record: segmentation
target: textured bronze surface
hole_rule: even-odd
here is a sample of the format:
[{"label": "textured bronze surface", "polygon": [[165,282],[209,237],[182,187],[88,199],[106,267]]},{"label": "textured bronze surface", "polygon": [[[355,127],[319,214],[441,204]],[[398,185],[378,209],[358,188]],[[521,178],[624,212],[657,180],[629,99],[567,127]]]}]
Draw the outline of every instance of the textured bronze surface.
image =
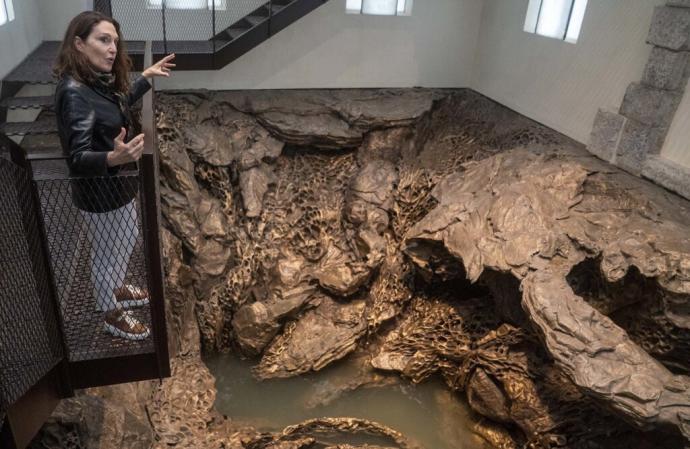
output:
[{"label": "textured bronze surface", "polygon": [[473,429],[490,447],[569,448],[677,448],[688,444],[690,425],[690,209],[687,201],[590,157],[580,145],[473,92],[413,89],[407,90],[184,92],[160,95],[158,113],[169,323],[173,378],[148,387],[148,399],[124,395],[119,403],[136,410],[144,406],[158,447],[319,448],[318,427],[352,430],[367,426],[391,437],[390,447],[412,447],[398,431],[353,418],[305,422],[274,434],[261,434],[218,415],[213,409],[214,380],[199,358],[201,351],[238,351],[257,359],[254,374],[260,378],[295,376],[347,357],[362,367],[356,377],[312,398],[314,404],[330,401],[349,389],[394,382],[393,373],[417,383],[439,374],[449,387],[448,409],[456,396],[464,398],[478,417]]}]

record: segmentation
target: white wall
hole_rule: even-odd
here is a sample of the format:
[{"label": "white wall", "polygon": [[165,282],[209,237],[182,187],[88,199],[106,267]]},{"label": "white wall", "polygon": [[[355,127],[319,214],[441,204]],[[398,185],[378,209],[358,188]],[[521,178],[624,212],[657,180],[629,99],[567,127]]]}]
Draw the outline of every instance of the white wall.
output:
[{"label": "white wall", "polygon": [[43,16],[43,40],[62,40],[70,20],[79,13],[93,8],[93,0],[35,0],[40,9]]},{"label": "white wall", "polygon": [[645,44],[654,7],[664,0],[589,0],[578,44],[573,44],[522,32],[528,0],[486,0],[483,11],[474,78],[472,87],[487,96],[583,143],[587,143],[596,111],[601,107],[618,110],[629,82],[640,81],[651,47]]},{"label": "white wall", "polygon": [[157,88],[261,89],[282,88],[409,87],[416,86],[433,87],[447,87],[470,86],[471,76],[483,0],[437,0],[415,1],[411,17],[387,17],[352,15],[345,14],[345,0],[331,0],[221,70],[213,72],[177,72],[171,79],[158,81]]},{"label": "white wall", "polygon": [[0,26],[0,80],[8,74],[29,54],[42,42],[43,38],[42,26],[36,0],[13,0],[15,19]]},{"label": "white wall", "polygon": [[661,152],[661,156],[678,164],[690,170],[690,81],[686,87],[682,101],[675,115]]}]

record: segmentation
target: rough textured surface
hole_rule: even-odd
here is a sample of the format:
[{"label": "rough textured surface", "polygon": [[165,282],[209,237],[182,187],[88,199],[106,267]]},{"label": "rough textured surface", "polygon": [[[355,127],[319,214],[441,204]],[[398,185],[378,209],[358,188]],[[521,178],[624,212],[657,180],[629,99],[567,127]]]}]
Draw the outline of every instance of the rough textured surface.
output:
[{"label": "rough textured surface", "polygon": [[[366,447],[354,438],[355,431],[368,429],[388,438],[380,447],[411,447],[398,431],[353,418],[315,420],[269,434],[239,426],[213,410],[214,380],[199,358],[200,352],[237,350],[258,360],[254,373],[261,378],[292,376],[318,370],[346,356],[362,366],[351,379],[337,380],[311,398],[313,405],[330,401],[352,389],[400,381],[422,382],[437,374],[447,384],[449,397],[466,399],[476,417],[473,437],[495,448],[680,448],[687,433],[690,270],[689,204],[661,189],[590,157],[580,145],[470,91],[413,90],[182,93],[159,95],[159,119],[169,319],[174,376],[160,385],[148,385],[124,397],[133,416],[147,417],[157,447],[265,448]],[[446,397],[445,431],[455,436],[453,401]],[[326,442],[321,435],[335,430],[354,437],[338,444]],[[246,183],[252,170],[263,170],[270,182]]]},{"label": "rough textured surface", "polygon": [[[556,153],[537,154],[515,150],[475,164],[467,164],[464,172],[448,176],[431,192],[439,201],[439,205],[407,233],[407,252],[422,269],[433,271],[433,253],[427,249],[439,241],[451,256],[461,260],[469,281],[477,281],[486,269],[508,272],[522,281],[522,304],[531,322],[536,325],[549,353],[576,385],[612,409],[643,427],[671,424],[687,437],[687,415],[690,404],[690,378],[674,375],[629,338],[627,333],[572,293],[565,279],[569,271],[585,258],[602,255],[601,269],[608,282],[619,281],[633,265],[642,275],[656,279],[661,289],[683,296],[673,300],[687,305],[690,291],[690,241],[681,224],[656,215],[648,216],[640,206],[619,214],[607,212],[606,192],[613,193],[615,186],[610,184],[601,191],[587,192],[585,186],[592,183],[592,169]],[[678,311],[671,311],[670,303],[666,313],[682,333],[687,331],[688,317],[672,320]],[[606,178],[596,180],[602,188],[608,184]],[[673,249],[668,246],[669,241],[675,241]]]},{"label": "rough textured surface", "polygon": [[659,89],[683,91],[689,75],[688,67],[690,60],[690,53],[686,52],[677,52],[660,47],[653,47],[642,78],[642,83]]},{"label": "rough textured surface", "polygon": [[293,91],[275,92],[267,91],[254,93],[240,92],[228,92],[219,94],[216,99],[220,102],[226,102],[238,110],[255,115],[262,125],[286,143],[306,146],[313,145],[322,148],[338,149],[359,146],[365,133],[376,128],[411,125],[430,109],[434,94],[430,90],[419,90],[394,90],[378,91],[372,95],[372,91],[367,90],[329,91]]},{"label": "rough textured surface", "polygon": [[366,323],[364,318],[365,302],[360,300],[342,304],[323,296],[318,307],[304,314],[302,318],[286,327],[281,335],[265,350],[262,360],[254,372],[259,378],[288,377],[304,373],[310,370],[318,370],[355,350],[358,340],[366,331]]},{"label": "rough textured surface", "polygon": [[674,425],[689,440],[688,427],[690,420],[690,377],[674,375],[629,338],[626,332],[605,316],[595,310],[582,299],[573,294],[562,274],[541,271],[529,276],[523,283],[523,305],[542,336],[549,351],[558,363],[578,386],[614,410],[626,416],[642,428],[649,428],[653,425]]},{"label": "rough textured surface", "polygon": [[153,442],[153,436],[148,423],[138,418],[123,406],[91,396],[84,395],[62,401],[30,446],[31,448],[60,449],[117,449],[125,447],[135,449],[147,449],[151,447]]},{"label": "rough textured surface", "polygon": [[647,40],[648,43],[661,47],[664,47],[674,51],[690,49],[690,10],[683,8],[677,8],[666,6],[657,6],[654,11],[654,15]]},{"label": "rough textured surface", "polygon": [[[686,0],[667,1],[667,6],[659,6],[655,7],[647,42],[653,45],[640,83],[633,83],[629,85],[620,108],[620,117],[617,121],[615,116],[598,111],[588,148],[591,153],[622,168],[635,175],[640,176],[644,170],[646,158],[655,158],[660,151],[674,117],[690,76],[690,10]],[[682,192],[690,189],[690,181],[674,182],[676,192]],[[659,171],[660,178],[657,182],[663,185],[669,185],[669,180],[663,171]],[[648,178],[657,174],[657,170],[648,170]],[[652,162],[653,168],[660,165]]]},{"label": "rough textured surface", "polygon": [[658,128],[629,119],[625,122],[616,151],[615,164],[629,172],[639,176],[641,174],[646,159],[651,155],[657,154],[661,149],[663,142],[663,132]]},{"label": "rough textured surface", "polygon": [[625,117],[617,113],[600,109],[595,118],[587,150],[596,156],[608,162],[614,162],[621,135],[627,120]]},{"label": "rough textured surface", "polygon": [[[659,237],[642,239],[642,250],[629,249],[631,235],[640,239],[640,228],[673,243],[678,252],[685,241],[679,226],[688,216],[687,205],[584,155],[572,142],[471,92],[448,93],[413,91],[413,98],[436,99],[433,106],[423,102],[426,115],[411,107],[405,95],[381,92],[388,109],[405,112],[406,121],[374,118],[371,107],[357,121],[353,112],[333,114],[357,103],[369,105],[377,95],[356,90],[345,106],[335,106],[333,91],[279,94],[271,110],[268,92],[212,94],[195,105],[166,96],[161,99],[168,123],[192,125],[199,110],[240,109],[245,123],[253,116],[276,137],[289,143],[275,160],[260,162],[270,166],[274,182],[256,199],[258,216],[233,199],[243,197],[242,169],[237,162],[223,169],[198,158],[191,169],[199,191],[217,201],[228,227],[222,242],[233,251],[225,272],[212,282],[196,281],[197,309],[203,345],[210,350],[227,348],[236,343],[247,354],[261,356],[255,371],[260,378],[292,376],[318,369],[368,346],[375,369],[398,372],[415,382],[439,372],[452,390],[464,393],[475,413],[520,430],[509,434],[497,426],[476,427],[496,448],[529,443],[535,447],[599,445],[653,447],[654,436],[645,437],[615,414],[646,428],[668,423],[680,430],[680,421],[663,416],[645,421],[642,413],[620,406],[625,389],[608,396],[581,394],[595,388],[579,380],[579,371],[567,370],[536,326],[535,317],[521,309],[520,283],[532,272],[545,270],[566,259],[565,268],[600,257],[604,284],[620,281],[631,264],[658,283],[645,293],[658,292],[654,314],[639,306],[643,299],[619,301],[618,289],[603,289],[598,304],[623,304],[612,317],[624,332],[630,331],[630,344],[661,360],[661,373],[683,370],[679,355],[686,348],[683,305],[688,281],[679,253],[653,258],[644,248],[664,249]],[[303,119],[318,117],[318,131],[296,125]],[[337,388],[335,393],[368,383],[356,379]],[[171,137],[161,151],[174,153],[178,140]],[[642,332],[634,316],[651,315]],[[591,371],[604,380],[607,375],[593,361]],[[357,152],[335,149],[353,145],[362,143]],[[462,278],[489,287],[476,290]],[[658,337],[673,347],[654,347]],[[256,157],[241,167],[257,168]],[[570,269],[563,269],[561,280],[565,283]],[[356,133],[343,139],[344,128]]]},{"label": "rough textured surface", "polygon": [[414,442],[407,439],[404,435],[397,431],[379,423],[362,419],[354,418],[320,418],[306,421],[284,429],[281,434],[276,437],[277,440],[292,440],[296,438],[304,438],[304,436],[317,435],[321,435],[331,433],[349,433],[353,434],[362,433],[383,437],[389,440],[393,447],[404,449],[421,449],[421,446]]},{"label": "rough textured surface", "polygon": [[646,125],[661,128],[665,130],[669,127],[682,96],[680,92],[672,91],[668,91],[647,86],[643,84],[632,83],[627,89],[619,112],[626,117]]}]

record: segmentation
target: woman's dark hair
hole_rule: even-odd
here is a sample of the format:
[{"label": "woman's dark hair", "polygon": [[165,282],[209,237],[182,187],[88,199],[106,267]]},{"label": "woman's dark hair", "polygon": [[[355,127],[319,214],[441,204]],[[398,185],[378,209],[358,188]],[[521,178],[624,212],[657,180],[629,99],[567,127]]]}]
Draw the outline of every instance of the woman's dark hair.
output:
[{"label": "woman's dark hair", "polygon": [[89,63],[88,58],[75,47],[75,38],[78,37],[85,41],[98,23],[105,21],[110,22],[115,27],[118,37],[116,58],[113,64],[112,72],[115,77],[115,89],[123,93],[127,93],[129,86],[129,75],[132,65],[131,60],[127,54],[124,42],[121,36],[120,26],[117,21],[96,11],[85,11],[73,18],[67,29],[58,54],[53,70],[54,74],[58,79],[65,75],[69,75],[80,82],[90,84],[95,81],[95,73]]}]

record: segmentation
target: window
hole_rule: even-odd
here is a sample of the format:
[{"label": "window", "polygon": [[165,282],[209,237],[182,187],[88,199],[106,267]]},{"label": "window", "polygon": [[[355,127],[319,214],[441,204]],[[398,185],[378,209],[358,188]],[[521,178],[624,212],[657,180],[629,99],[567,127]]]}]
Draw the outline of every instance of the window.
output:
[{"label": "window", "polygon": [[147,8],[152,9],[162,9],[163,1],[165,1],[165,5],[166,9],[191,10],[212,10],[215,2],[215,10],[226,10],[226,6],[227,0],[151,0],[147,0]]},{"label": "window", "polygon": [[346,11],[350,14],[386,15],[411,16],[412,0],[346,0]]},{"label": "window", "polygon": [[0,0],[0,25],[2,25],[9,21],[13,21],[15,18],[12,0]]},{"label": "window", "polygon": [[587,5],[587,0],[529,0],[529,3],[525,20],[524,31],[562,40],[572,43],[576,43],[579,36]]}]

